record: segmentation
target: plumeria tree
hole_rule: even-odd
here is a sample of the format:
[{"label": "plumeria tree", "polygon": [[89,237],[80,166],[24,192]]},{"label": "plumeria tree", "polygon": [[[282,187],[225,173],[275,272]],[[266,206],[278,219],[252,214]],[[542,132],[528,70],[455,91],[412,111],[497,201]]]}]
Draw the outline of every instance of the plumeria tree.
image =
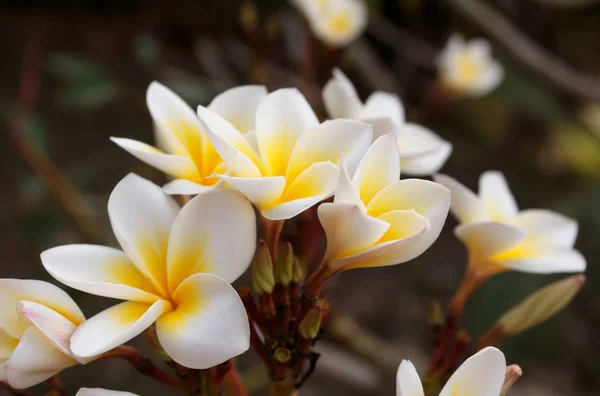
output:
[{"label": "plumeria tree", "polygon": [[[56,285],[38,280],[0,279],[0,381],[10,394],[21,395],[21,390],[46,382],[54,394],[66,394],[58,375],[74,365],[93,365],[94,361],[119,358],[129,361],[139,372],[171,388],[174,394],[246,396],[235,358],[251,349],[267,368],[271,396],[296,396],[318,365],[319,354],[314,348],[328,328],[329,304],[325,290],[329,280],[345,270],[390,266],[409,262],[434,247],[450,212],[460,221],[454,233],[469,251],[463,280],[445,307],[437,306],[431,319],[432,341],[435,347],[429,366],[419,371],[408,359],[398,363],[397,395],[504,396],[523,372],[497,348],[506,339],[542,323],[566,306],[583,286],[586,259],[573,247],[578,233],[576,221],[545,209],[519,210],[504,175],[493,170],[481,174],[478,195],[450,176],[438,173],[452,153],[452,144],[421,124],[406,121],[404,107],[396,93],[375,91],[363,103],[350,79],[336,67],[322,88],[322,101],[327,115],[320,118],[302,92],[294,87],[270,91],[263,85],[244,85],[224,91],[206,105],[194,109],[166,86],[154,81],[148,88],[146,100],[155,128],[156,141],[146,143],[120,137],[110,138],[120,147],[172,179],[163,187],[130,173],[114,187],[107,204],[107,214],[119,247],[73,244],[54,247],[41,253],[41,264],[55,280],[72,289],[120,301],[88,319],[70,296]],[[492,276],[509,270],[539,274],[579,273],[543,287],[503,315],[480,337],[473,339],[462,327],[465,306],[474,291]],[[454,34],[438,58],[439,86],[448,96],[477,98],[490,92],[502,82],[503,68],[491,55],[490,44],[482,40],[466,41]],[[317,37],[330,47],[343,47],[358,37],[367,23],[366,6],[359,0],[294,0]],[[141,335],[167,369],[159,368],[128,342]],[[77,396],[128,395],[132,393],[82,387]],[[232,286],[250,268],[252,285]]]}]

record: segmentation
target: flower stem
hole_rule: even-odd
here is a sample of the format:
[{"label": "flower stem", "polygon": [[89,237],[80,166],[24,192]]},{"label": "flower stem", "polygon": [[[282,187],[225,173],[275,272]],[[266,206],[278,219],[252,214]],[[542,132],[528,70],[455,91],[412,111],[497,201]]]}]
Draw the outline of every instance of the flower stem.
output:
[{"label": "flower stem", "polygon": [[279,247],[279,240],[283,227],[285,220],[271,220],[261,216],[261,222],[263,230],[264,239],[269,249],[269,252],[273,261],[277,260]]},{"label": "flower stem", "polygon": [[223,382],[224,386],[226,389],[226,394],[229,396],[248,396],[248,392],[247,392],[240,374],[236,364],[232,364],[231,368],[226,375]]}]

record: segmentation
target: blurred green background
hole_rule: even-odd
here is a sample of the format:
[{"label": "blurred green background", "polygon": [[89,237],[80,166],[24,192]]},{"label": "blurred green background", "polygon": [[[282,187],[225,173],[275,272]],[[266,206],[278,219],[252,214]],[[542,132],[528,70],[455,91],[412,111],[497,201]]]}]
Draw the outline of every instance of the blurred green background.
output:
[{"label": "blurred green background", "polygon": [[[92,211],[93,221],[102,231],[101,238],[115,246],[105,209],[110,189],[130,171],[162,184],[165,176],[132,157],[109,141],[108,136],[128,137],[151,143],[154,135],[145,102],[145,90],[153,79],[166,84],[194,106],[207,103],[218,93],[230,87],[250,83],[263,83],[270,89],[298,85],[324,119],[320,90],[335,64],[344,70],[355,83],[363,99],[375,89],[397,92],[403,99],[409,119],[421,116],[424,108],[434,108],[422,122],[454,145],[454,151],[443,171],[475,189],[480,173],[493,168],[504,172],[521,208],[551,208],[579,220],[580,229],[577,247],[588,258],[587,285],[570,307],[549,322],[501,346],[509,362],[520,364],[525,374],[510,395],[594,395],[600,392],[600,300],[596,295],[600,274],[595,262],[600,255],[600,90],[600,1],[588,0],[478,0],[473,3],[490,7],[549,56],[575,74],[549,78],[537,65],[522,61],[529,56],[494,40],[494,21],[469,15],[469,0],[370,0],[370,26],[359,40],[340,51],[327,51],[311,36],[298,12],[285,1],[95,1],[64,2],[4,1],[0,13],[0,41],[3,53],[0,71],[0,110],[5,128],[0,137],[0,277],[51,279],[42,269],[38,254],[49,246],[86,241],[73,220],[46,189],[23,156],[32,152],[50,161],[69,180]],[[303,394],[394,395],[395,367],[406,357],[424,372],[432,350],[427,323],[427,307],[434,297],[445,301],[457,286],[465,267],[466,251],[452,233],[456,221],[450,218],[440,239],[423,256],[402,266],[345,272],[329,285],[334,310],[349,316],[382,345],[378,358],[392,360],[380,365],[357,355],[342,343],[326,339],[321,343],[322,359]],[[480,100],[463,99],[432,104],[431,94],[436,78],[434,59],[448,37],[455,30],[469,37],[491,37],[495,55],[506,67],[506,79],[494,93]],[[496,318],[530,292],[560,277],[509,273],[497,276],[476,292],[468,307],[466,326],[475,336],[486,330]],[[68,370],[61,374],[73,395],[80,386],[100,386],[146,394],[162,394],[166,391],[119,362],[101,362]],[[246,381],[257,394],[264,392],[264,373],[250,351],[239,362]],[[89,317],[113,302],[69,290]],[[568,79],[588,75],[587,94],[576,88],[583,82]],[[26,73],[28,84],[21,95],[21,76]],[[23,128],[14,128],[17,117],[22,117]],[[42,172],[51,169],[42,161]],[[247,276],[238,283],[250,284]],[[32,75],[40,80],[30,85]],[[314,66],[306,69],[307,58]]]}]

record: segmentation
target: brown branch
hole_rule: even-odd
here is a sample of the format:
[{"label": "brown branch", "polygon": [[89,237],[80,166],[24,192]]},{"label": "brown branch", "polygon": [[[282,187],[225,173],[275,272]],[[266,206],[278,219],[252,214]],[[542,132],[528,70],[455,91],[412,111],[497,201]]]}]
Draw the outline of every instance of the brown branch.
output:
[{"label": "brown branch", "polygon": [[523,33],[500,13],[490,6],[478,0],[445,0],[446,4],[475,25],[489,36],[498,42],[520,62],[542,76],[556,87],[577,98],[596,101],[600,100],[600,79],[576,70],[562,60],[549,53]]},{"label": "brown branch", "polygon": [[54,198],[72,218],[81,232],[89,242],[100,243],[103,239],[102,234],[95,221],[95,217],[93,212],[60,170],[44,153],[29,142],[25,131],[27,119],[38,101],[39,95],[41,74],[40,67],[42,60],[42,44],[38,32],[34,32],[26,47],[24,52],[19,96],[11,118],[9,122],[9,134],[15,150],[29,167]]}]

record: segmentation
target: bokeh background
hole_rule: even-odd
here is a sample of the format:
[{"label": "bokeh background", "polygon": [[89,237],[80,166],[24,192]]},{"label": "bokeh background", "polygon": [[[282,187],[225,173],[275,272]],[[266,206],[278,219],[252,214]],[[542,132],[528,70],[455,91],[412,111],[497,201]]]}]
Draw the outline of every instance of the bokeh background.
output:
[{"label": "bokeh background", "polygon": [[[153,142],[152,123],[145,104],[145,90],[153,79],[166,84],[194,106],[207,103],[219,92],[237,85],[260,82],[270,89],[297,85],[324,119],[320,90],[334,65],[343,69],[355,83],[363,99],[377,89],[399,93],[411,119],[417,119],[454,144],[454,151],[443,170],[474,189],[481,172],[493,168],[504,172],[521,208],[551,208],[577,219],[581,225],[577,246],[588,259],[587,285],[570,307],[547,323],[502,345],[509,362],[521,364],[524,374],[511,395],[597,395],[600,390],[600,300],[597,294],[600,275],[596,262],[600,252],[600,0],[369,0],[370,23],[364,36],[340,51],[328,51],[311,34],[299,13],[285,1],[178,1],[91,1],[52,2],[4,1],[0,9],[0,113],[3,127],[0,136],[0,277],[51,279],[42,269],[38,253],[54,245],[87,242],[82,229],[94,229],[96,239],[115,245],[106,214],[106,203],[111,189],[129,171],[163,184],[165,176],[132,157],[109,141],[109,135]],[[303,395],[395,395],[395,370],[401,359],[408,358],[423,372],[432,353],[426,310],[433,298],[444,302],[457,286],[465,267],[465,249],[451,234],[456,221],[450,218],[439,240],[421,257],[401,266],[345,272],[328,286],[333,310],[339,314],[336,332],[319,343],[323,356]],[[435,58],[452,32],[491,39],[495,55],[506,68],[506,79],[498,89],[483,99],[441,100],[435,96]],[[508,273],[495,277],[476,292],[467,309],[466,326],[475,336],[486,330],[499,315],[535,289],[561,277]],[[101,386],[149,395],[169,392],[136,373],[124,362],[98,362],[61,373],[72,394],[81,386]],[[247,386],[257,394],[265,393],[265,374],[252,351],[239,360]],[[69,290],[89,317],[114,302]],[[505,28],[534,44],[531,48],[502,33]],[[75,222],[72,213],[88,214],[89,223]],[[238,283],[250,284],[247,276]],[[44,393],[42,385],[33,392]]]}]

